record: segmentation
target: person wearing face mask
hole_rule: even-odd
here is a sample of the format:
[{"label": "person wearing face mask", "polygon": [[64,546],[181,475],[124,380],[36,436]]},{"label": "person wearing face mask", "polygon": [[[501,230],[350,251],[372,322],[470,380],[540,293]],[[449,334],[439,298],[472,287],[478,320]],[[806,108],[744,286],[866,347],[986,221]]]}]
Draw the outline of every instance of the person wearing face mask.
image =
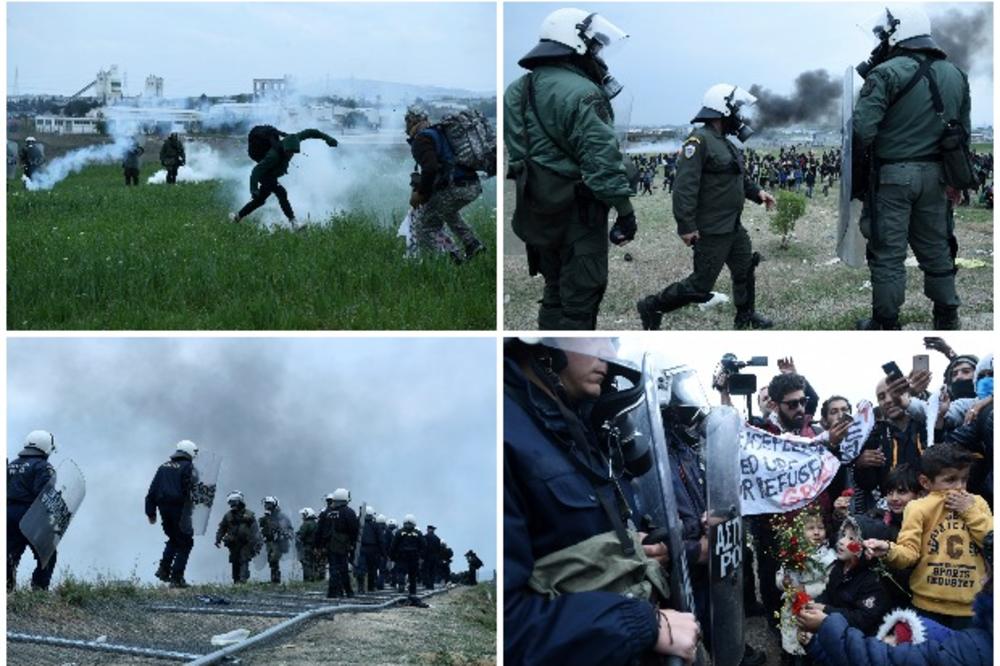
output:
[{"label": "person wearing face mask", "polygon": [[740,222],[744,199],[764,204],[769,210],[775,203],[774,198],[755,183],[747,174],[742,153],[727,137],[736,136],[742,143],[750,137],[752,130],[741,114],[742,109],[753,104],[756,98],[737,86],[721,83],[710,87],[704,96],[702,108],[691,121],[703,123],[683,142],[672,198],[673,212],[681,240],[693,250],[694,270],[688,277],[638,301],[637,308],[644,330],[659,330],[663,314],[693,303],[704,303],[711,299],[713,288],[724,265],[730,268],[736,312],[734,324],[737,329],[769,329],[774,323],[755,312],[755,268],[761,258],[753,251],[749,235]]},{"label": "person wearing face mask", "polygon": [[973,460],[970,472],[969,487],[974,492],[984,498],[991,510],[993,497],[993,439],[994,435],[993,412],[993,354],[988,354],[978,362],[974,372],[975,376],[975,397],[966,411],[963,424],[945,434],[944,441],[960,446],[972,454]]},{"label": "person wearing face mask", "polygon": [[[607,286],[609,241],[621,245],[633,239],[638,228],[630,197],[633,192],[624,156],[615,133],[611,100],[622,88],[610,74],[604,58],[605,50],[629,36],[599,14],[566,7],[552,12],[543,21],[538,44],[519,61],[520,66],[531,71],[511,84],[504,93],[504,137],[509,167],[507,177],[517,182],[512,229],[526,245],[529,274],[542,274],[545,284],[538,315],[540,330],[596,329],[599,308]],[[609,234],[608,223],[610,208],[617,210],[617,218]]]},{"label": "person wearing face mask", "polygon": [[[938,330],[960,329],[959,300],[955,284],[957,244],[945,186],[962,189],[973,185],[962,183],[955,171],[966,171],[971,179],[968,157],[971,100],[967,75],[951,62],[932,36],[931,20],[920,7],[893,4],[881,9],[871,28],[879,42],[870,59],[857,68],[865,81],[853,111],[853,153],[860,156],[869,150],[870,166],[854,170],[868,181],[860,227],[866,239],[872,289],[872,317],[858,322],[858,327],[865,330],[899,330],[899,311],[905,299],[906,273],[904,264],[909,244],[924,275],[924,293],[933,303],[933,329]],[[966,167],[955,170],[952,165],[964,161]]]},{"label": "person wearing face mask", "polygon": [[658,655],[673,655],[693,663],[701,631],[694,615],[665,608],[669,587],[664,566],[668,552],[664,543],[646,544],[635,527],[636,505],[631,478],[649,468],[649,451],[642,452],[636,438],[618,437],[620,424],[634,411],[644,407],[642,373],[618,357],[613,339],[608,338],[505,339],[504,350],[504,659],[508,664],[629,664]]}]

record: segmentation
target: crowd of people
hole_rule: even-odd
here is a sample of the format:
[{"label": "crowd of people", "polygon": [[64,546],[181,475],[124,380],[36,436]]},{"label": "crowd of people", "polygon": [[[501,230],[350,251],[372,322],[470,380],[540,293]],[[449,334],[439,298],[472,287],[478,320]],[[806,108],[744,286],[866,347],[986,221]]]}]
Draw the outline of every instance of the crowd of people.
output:
[{"label": "crowd of people", "polygon": [[[407,585],[411,601],[415,604],[418,580],[427,590],[442,582],[462,582],[474,585],[483,563],[471,549],[465,554],[468,572],[452,576],[453,551],[437,534],[435,525],[427,525],[426,534],[416,528],[416,518],[408,513],[398,529],[396,520],[377,513],[371,505],[362,505],[362,518],[350,506],[350,491],[340,487],[325,497],[326,507],[320,514],[310,507],[300,509],[301,523],[296,531],[274,495],[262,498],[264,513],[258,518],[247,507],[244,494],[237,490],[227,494],[228,509],[219,523],[214,540],[216,548],[227,547],[233,584],[245,583],[250,579],[249,563],[259,556],[270,566],[270,583],[282,583],[282,561],[295,550],[305,581],[323,581],[329,568],[328,597],[355,596],[350,579],[355,577],[358,593],[381,591],[388,585],[403,593]],[[42,555],[40,545],[54,541],[50,530],[27,529],[21,523],[32,508],[44,508],[53,524],[65,520],[58,537],[65,531],[76,509],[55,498],[56,471],[47,460],[56,449],[54,437],[44,430],[30,432],[19,455],[7,464],[7,592],[15,590],[18,565],[25,551],[30,548],[37,562],[31,581],[32,589],[48,590],[57,560],[56,549]],[[194,543],[196,510],[203,510],[206,524],[215,494],[215,479],[201,478],[196,462],[199,447],[190,440],[179,441],[169,459],[158,467],[145,498],[144,512],[150,524],[160,521],[167,540],[154,576],[176,588],[190,587],[184,575]]]},{"label": "crowd of people", "polygon": [[[949,357],[940,391],[923,363],[905,375],[890,366],[868,396],[821,395],[790,358],[779,361],[779,371],[756,395],[760,415],[750,415],[745,426],[779,442],[811,442],[819,470],[824,455],[840,460],[830,474],[805,483],[804,499],[787,511],[744,515],[743,606],[746,616],[762,615],[782,647],[782,665],[903,664],[902,656],[888,656],[895,649],[907,651],[907,664],[992,664],[993,354],[956,353],[941,338],[926,338],[926,346]],[[614,387],[622,376],[642,385],[604,340],[545,339],[508,341],[505,346],[505,653],[514,662],[628,663],[652,652],[694,660],[700,640],[711,646],[711,572],[717,565],[709,534],[706,467],[713,464],[697,425],[708,404],[664,373],[657,381],[671,401],[660,406],[684,553],[667,552],[667,544],[635,532],[634,480],[645,473],[630,466],[640,447],[623,448],[613,418],[634,395]],[[685,558],[694,608],[680,613],[677,599],[625,586],[621,580],[636,557],[649,577],[648,562]],[[730,403],[731,370],[723,365],[712,381],[724,405]],[[617,552],[619,527],[635,536],[634,553]],[[764,664],[767,656],[747,644],[741,664]],[[758,481],[741,460],[743,484]],[[665,565],[654,574],[671,576]],[[860,429],[870,413],[869,431]]]}]

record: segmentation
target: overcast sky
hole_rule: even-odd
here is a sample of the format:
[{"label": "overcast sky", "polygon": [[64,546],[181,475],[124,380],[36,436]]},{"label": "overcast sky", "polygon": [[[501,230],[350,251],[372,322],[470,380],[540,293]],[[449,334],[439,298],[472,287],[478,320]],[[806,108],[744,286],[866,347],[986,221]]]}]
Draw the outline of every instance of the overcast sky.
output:
[{"label": "overcast sky", "polygon": [[[743,362],[754,356],[768,356],[767,368],[746,368],[743,372],[757,375],[758,388],[764,386],[778,373],[777,359],[792,356],[798,372],[806,377],[819,395],[821,401],[834,394],[845,395],[854,405],[863,398],[875,403],[875,386],[884,375],[881,365],[894,360],[904,373],[911,371],[913,355],[925,354],[929,356],[933,389],[941,386],[947,362],[942,354],[924,349],[922,332],[877,333],[807,332],[748,332],[734,335],[730,332],[700,332],[651,335],[621,335],[621,355],[639,361],[643,351],[654,350],[671,360],[684,362],[696,370],[711,404],[719,404],[719,394],[711,389],[711,378],[723,353],[732,352]],[[981,356],[995,350],[995,337],[992,333],[946,332],[941,334],[958,354],[969,353]],[[745,411],[745,398],[733,399],[741,411]],[[755,401],[754,412],[758,413]]]},{"label": "overcast sky", "polygon": [[[156,469],[172,453],[177,440],[189,439],[224,458],[208,536],[196,537],[187,579],[196,582],[229,580],[227,551],[213,548],[214,531],[225,510],[225,495],[234,488],[244,492],[250,509],[260,516],[262,496],[275,494],[298,527],[300,507],[323,508],[323,496],[340,486],[350,489],[355,511],[363,500],[401,524],[405,513],[414,513],[421,531],[431,522],[455,553],[453,568],[465,568],[464,553],[472,547],[486,564],[479,576],[488,578],[496,565],[496,342],[492,339],[105,339],[11,339],[8,344],[8,458],[16,456],[28,431],[44,428],[54,433],[58,449],[51,463],[73,458],[86,477],[87,495],[58,552],[57,578],[68,568],[76,575],[92,578],[97,572],[121,578],[134,572],[149,583],[165,542],[160,526],[149,526],[143,512],[144,497]],[[22,561],[22,580],[35,564],[29,552]]]},{"label": "overcast sky", "polygon": [[[878,5],[867,3],[603,3],[570,5],[508,2],[504,4],[504,87],[524,73],[516,62],[537,43],[541,22],[548,13],[561,7],[574,6],[603,15],[631,35],[625,44],[607,58],[612,73],[625,87],[615,106],[621,121],[631,103],[631,125],[687,124],[701,106],[702,95],[712,85],[722,82],[749,87],[756,83],[776,93],[791,94],[795,77],[806,70],[825,69],[838,80],[848,68],[866,59],[874,46],[872,34],[861,29],[878,10]],[[958,6],[967,15],[987,8],[989,23],[983,30],[985,44],[971,60],[972,124],[992,124],[992,6],[988,4],[932,4],[924,5],[933,21]],[[958,39],[964,39],[971,32],[964,29]],[[855,91],[862,84],[858,76]]]},{"label": "overcast sky", "polygon": [[115,64],[128,75],[128,94],[140,94],[146,75],[163,76],[165,96],[220,95],[252,92],[252,78],[279,78],[288,73],[304,84],[351,77],[487,91],[496,89],[496,8],[494,3],[225,3],[7,3],[7,89],[13,88],[16,67],[20,93],[72,94],[92,80],[96,72]]}]

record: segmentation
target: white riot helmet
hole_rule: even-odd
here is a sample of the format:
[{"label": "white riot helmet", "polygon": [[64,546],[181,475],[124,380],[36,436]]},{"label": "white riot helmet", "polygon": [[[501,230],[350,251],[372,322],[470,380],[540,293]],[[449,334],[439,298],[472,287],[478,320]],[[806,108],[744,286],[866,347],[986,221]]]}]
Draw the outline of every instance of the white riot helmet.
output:
[{"label": "white riot helmet", "polygon": [[305,507],[300,510],[300,514],[303,519],[307,519],[316,518],[316,513],[314,509],[310,507]]},{"label": "white riot helmet", "polygon": [[[606,70],[602,54],[611,46],[622,43],[629,35],[598,14],[574,8],[562,8],[551,13],[543,20],[540,30],[538,44],[519,61],[519,65],[530,70],[550,58],[589,54]],[[609,76],[605,76],[602,82],[609,97],[614,97],[623,87]]]},{"label": "white riot helmet", "polygon": [[270,509],[275,509],[279,507],[279,502],[277,498],[273,496],[266,496],[262,499],[262,503],[267,510],[268,505],[272,505]]},{"label": "white riot helmet", "polygon": [[36,138],[32,136],[28,136],[25,140],[26,143],[34,143],[36,142]]},{"label": "white riot helmet", "polygon": [[235,504],[241,504],[245,505],[245,498],[242,492],[238,491],[231,491],[227,496],[227,502],[231,507]]},{"label": "white riot helmet", "polygon": [[42,452],[45,456],[49,456],[56,450],[56,446],[54,442],[54,436],[50,432],[43,430],[33,430],[26,437],[24,443],[24,448],[33,448]]},{"label": "white riot helmet", "polygon": [[198,447],[193,441],[187,440],[181,440],[176,445],[176,452],[187,454],[192,460],[198,455]]},{"label": "white riot helmet", "polygon": [[871,69],[887,59],[892,48],[897,47],[912,50],[929,50],[938,52],[941,56],[945,55],[931,35],[931,22],[926,13],[919,7],[914,5],[893,4],[885,6],[863,26],[875,37],[876,45],[868,60],[858,65],[856,69],[862,78],[866,78]]},{"label": "white riot helmet", "polygon": [[381,524],[386,524],[386,516],[383,514],[378,514],[376,517],[376,523]]},{"label": "white riot helmet", "polygon": [[724,128],[729,133],[735,134],[740,141],[744,142],[753,134],[753,130],[746,122],[740,110],[755,104],[758,98],[736,85],[721,83],[712,86],[707,90],[703,98],[703,106],[691,122],[706,122],[716,119],[730,119],[729,126]]},{"label": "white riot helmet", "polygon": [[405,514],[403,522],[404,526],[408,525],[412,527],[416,527],[416,520],[414,514]]},{"label": "white riot helmet", "polygon": [[[350,494],[349,490],[342,488],[337,488],[332,494],[332,498],[335,502],[339,502],[350,503]],[[329,495],[327,499],[331,498]]]},{"label": "white riot helmet", "polygon": [[398,524],[395,518],[389,518],[387,521],[387,527],[397,528]]},{"label": "white riot helmet", "polygon": [[376,515],[376,511],[375,510],[372,506],[367,506],[366,509],[366,517],[371,517],[374,519]]}]

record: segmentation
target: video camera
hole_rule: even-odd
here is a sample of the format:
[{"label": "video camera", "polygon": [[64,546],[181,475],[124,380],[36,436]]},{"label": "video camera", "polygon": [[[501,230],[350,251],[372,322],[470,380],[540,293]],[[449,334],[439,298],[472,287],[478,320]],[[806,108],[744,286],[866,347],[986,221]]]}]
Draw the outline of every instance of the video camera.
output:
[{"label": "video camera", "polygon": [[746,367],[766,367],[769,359],[765,356],[752,356],[749,361],[740,361],[733,353],[725,353],[720,361],[730,395],[753,395],[757,389],[757,377],[753,374],[743,374],[739,371]]}]

